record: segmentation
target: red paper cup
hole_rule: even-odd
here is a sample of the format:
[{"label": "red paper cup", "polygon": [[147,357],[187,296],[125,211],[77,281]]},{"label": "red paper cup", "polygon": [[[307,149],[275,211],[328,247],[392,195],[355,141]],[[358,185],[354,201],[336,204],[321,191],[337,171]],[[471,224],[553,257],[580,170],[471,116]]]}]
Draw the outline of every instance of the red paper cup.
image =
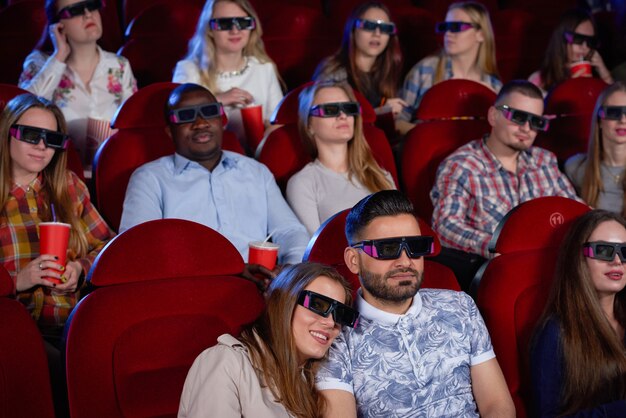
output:
[{"label": "red paper cup", "polygon": [[248,263],[261,265],[265,267],[269,270],[273,270],[276,265],[279,247],[279,245],[269,242],[257,241],[249,243],[249,248]]},{"label": "red paper cup", "polygon": [[247,143],[250,149],[254,152],[263,138],[265,129],[261,104],[249,107],[241,108],[241,112],[242,120],[246,136]]},{"label": "red paper cup", "polygon": [[[71,226],[69,224],[56,222],[44,222],[39,224],[40,244],[40,255],[53,255],[58,257],[58,263],[65,266],[66,261],[70,230]],[[56,278],[48,277],[44,277],[49,281],[53,283],[60,284],[63,282]],[[54,270],[61,274],[62,272]]]},{"label": "red paper cup", "polygon": [[590,62],[583,60],[570,65],[570,71],[572,78],[583,77],[592,77],[592,67]]}]

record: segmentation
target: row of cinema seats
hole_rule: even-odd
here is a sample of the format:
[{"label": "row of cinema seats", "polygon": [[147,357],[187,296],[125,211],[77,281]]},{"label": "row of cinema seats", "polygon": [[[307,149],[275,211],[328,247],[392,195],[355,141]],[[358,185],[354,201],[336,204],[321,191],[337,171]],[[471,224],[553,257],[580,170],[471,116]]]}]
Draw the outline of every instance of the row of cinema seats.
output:
[{"label": "row of cinema seats", "polygon": [[[175,417],[184,379],[195,357],[205,348],[215,344],[218,335],[227,332],[237,336],[243,326],[257,318],[263,308],[263,299],[254,284],[236,276],[243,268],[243,261],[235,248],[220,234],[202,225],[182,220],[167,219],[147,222],[132,228],[112,240],[100,254],[88,276],[94,290],[77,305],[66,326],[66,366],[71,417]],[[556,252],[566,230],[574,219],[590,209],[584,205],[566,198],[546,197],[521,204],[510,213],[499,228],[493,249],[501,254],[487,263],[474,285],[478,304],[491,335],[495,351],[516,406],[518,417],[531,416],[527,352],[532,331],[545,303],[554,268]],[[13,281],[0,269],[0,339],[0,401],[2,416],[24,416],[53,417],[45,356],[40,335],[22,305],[9,298]],[[333,265],[348,278],[356,290],[360,284],[343,263],[345,210],[322,225],[309,244],[304,259]],[[453,275],[447,268],[426,259],[423,287],[460,290]],[[423,234],[433,233],[426,224],[421,223]]]},{"label": "row of cinema seats", "polygon": [[[408,134],[399,159],[400,167],[399,173],[385,132],[376,126],[376,115],[363,96],[356,94],[362,106],[365,136],[379,164],[391,173],[396,183],[411,199],[420,218],[430,223],[433,208],[429,196],[440,162],[458,147],[489,132],[490,128],[486,118],[487,111],[495,99],[495,94],[480,84],[465,80],[449,80],[436,85],[427,92],[417,113],[420,123]],[[99,149],[94,160],[93,199],[103,216],[114,230],[118,230],[127,183],[134,170],[143,164],[174,151],[172,140],[165,132],[165,122],[162,115],[166,97],[177,84],[168,82],[153,84],[140,90],[127,101],[118,112],[112,123],[119,131],[107,140]],[[597,97],[606,85],[598,79],[579,78],[569,80],[557,87],[546,99],[546,114],[553,115],[549,131],[538,135],[536,144],[555,152],[561,165],[572,154],[586,151],[593,108]],[[283,191],[288,179],[310,161],[300,139],[297,127],[297,102],[299,93],[306,84],[293,90],[286,95],[272,117],[273,122],[282,126],[270,134],[256,149],[256,158],[270,169]],[[0,85],[0,108],[11,98],[24,91],[9,85]],[[223,148],[243,154],[243,149],[231,132],[225,131]],[[68,149],[70,168],[82,176],[80,161],[74,149]]]},{"label": "row of cinema seats", "polygon": [[[202,0],[159,1],[145,0],[124,1],[119,11],[111,1],[102,12],[104,27],[103,37],[100,43],[106,50],[115,51],[129,59],[140,87],[156,82],[170,81],[175,64],[186,54],[188,42],[195,30],[196,22],[204,4]],[[339,45],[345,20],[350,10],[362,0],[334,0],[325,8],[320,6],[320,1],[265,1],[253,1],[264,28],[263,38],[267,51],[276,64],[289,89],[308,81],[320,60],[334,52]],[[576,5],[576,0],[566,0],[551,5],[549,14],[543,7],[541,14],[522,2],[500,5],[494,0],[482,0],[490,11],[496,40],[496,54],[501,78],[504,82],[514,78],[524,78],[539,67],[544,51],[536,45],[546,45],[557,16],[569,7]],[[446,10],[451,0],[392,0],[386,1],[398,26],[399,39],[404,58],[403,75],[422,58],[435,52],[442,44],[442,38],[434,33],[435,22],[444,19]],[[0,83],[17,83],[23,60],[35,45],[45,24],[43,0],[18,0],[0,10],[0,53],[11,58],[0,69]],[[605,12],[597,15],[601,29],[599,35],[602,39],[601,54],[609,66],[619,63],[612,48],[618,38],[618,13]]]}]

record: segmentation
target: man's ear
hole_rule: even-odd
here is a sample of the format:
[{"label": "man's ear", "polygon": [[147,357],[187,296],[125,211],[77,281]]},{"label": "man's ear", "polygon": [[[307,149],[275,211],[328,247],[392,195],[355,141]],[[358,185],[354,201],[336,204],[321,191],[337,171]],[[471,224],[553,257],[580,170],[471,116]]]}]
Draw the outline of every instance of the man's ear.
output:
[{"label": "man's ear", "polygon": [[173,138],[170,125],[168,125],[170,124],[166,125],[164,129],[166,134],[171,138],[173,139]]},{"label": "man's ear", "polygon": [[358,258],[357,249],[350,247],[346,247],[344,251],[344,260],[346,265],[350,271],[354,274],[359,274],[359,265]]},{"label": "man's ear", "polygon": [[491,127],[494,127],[496,122],[496,117],[498,116],[498,112],[500,112],[493,106],[492,106],[488,109],[487,120]]}]

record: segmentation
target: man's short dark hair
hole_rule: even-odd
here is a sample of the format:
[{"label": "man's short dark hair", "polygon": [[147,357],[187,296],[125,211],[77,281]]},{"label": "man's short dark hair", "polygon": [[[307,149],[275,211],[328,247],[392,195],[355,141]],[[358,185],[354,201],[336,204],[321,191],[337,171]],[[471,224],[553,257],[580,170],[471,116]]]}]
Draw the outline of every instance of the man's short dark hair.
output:
[{"label": "man's short dark hair", "polygon": [[537,86],[530,82],[526,80],[513,80],[503,85],[496,98],[495,104],[496,106],[504,104],[505,99],[512,93],[518,93],[533,99],[538,99],[543,101],[543,95],[541,91]]},{"label": "man's short dark hair", "polygon": [[206,88],[200,85],[192,83],[185,83],[178,86],[171,91],[165,104],[164,111],[164,116],[167,124],[171,123],[170,122],[170,112],[173,108],[177,106],[181,99],[184,94],[195,91],[204,91],[213,97],[214,101],[218,101],[217,100],[214,95]]},{"label": "man's short dark hair", "polygon": [[372,221],[377,217],[386,216],[394,216],[404,214],[415,216],[413,206],[409,199],[402,193],[396,190],[384,190],[370,195],[364,198],[353,207],[346,218],[345,234],[350,244],[357,242],[363,229]]}]

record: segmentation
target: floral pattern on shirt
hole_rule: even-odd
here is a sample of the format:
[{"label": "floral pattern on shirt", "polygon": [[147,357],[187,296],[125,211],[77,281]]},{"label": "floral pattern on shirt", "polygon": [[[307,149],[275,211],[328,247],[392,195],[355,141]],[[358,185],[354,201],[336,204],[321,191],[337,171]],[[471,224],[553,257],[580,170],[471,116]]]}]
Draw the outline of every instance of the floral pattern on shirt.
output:
[{"label": "floral pattern on shirt", "polygon": [[[123,100],[123,86],[122,81],[125,69],[125,62],[122,60],[118,60],[119,64],[119,68],[109,68],[108,71],[107,81],[108,79],[107,88],[108,92],[115,97],[115,99],[118,105],[121,105]],[[137,92],[136,81],[133,87],[133,92]]]},{"label": "floral pattern on shirt", "polygon": [[55,89],[53,96],[53,102],[61,108],[65,107],[70,99],[70,93],[75,87],[74,83],[68,75],[64,74],[62,77],[57,89]]}]

